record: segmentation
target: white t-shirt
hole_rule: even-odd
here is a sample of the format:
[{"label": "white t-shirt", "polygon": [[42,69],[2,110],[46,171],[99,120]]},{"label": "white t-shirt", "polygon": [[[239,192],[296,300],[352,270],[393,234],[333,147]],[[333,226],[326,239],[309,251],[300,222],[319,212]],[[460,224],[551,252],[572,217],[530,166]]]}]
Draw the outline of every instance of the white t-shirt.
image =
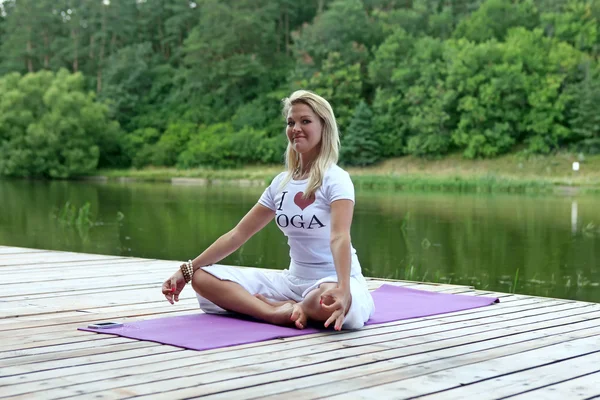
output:
[{"label": "white t-shirt", "polygon": [[[335,269],[333,257],[330,247],[331,221],[331,210],[330,206],[333,201],[344,199],[355,201],[353,184],[348,173],[336,165],[332,165],[325,173],[321,187],[315,192],[315,196],[304,200],[302,196],[309,180],[291,180],[285,187],[280,189],[280,185],[287,172],[280,173],[272,182],[259,199],[259,203],[276,212],[275,221],[278,226],[288,238],[292,263],[304,272],[319,268],[319,272],[311,275],[320,276],[326,273],[335,274]],[[351,244],[352,264],[351,275],[360,273],[360,265],[356,257],[356,251]]]}]

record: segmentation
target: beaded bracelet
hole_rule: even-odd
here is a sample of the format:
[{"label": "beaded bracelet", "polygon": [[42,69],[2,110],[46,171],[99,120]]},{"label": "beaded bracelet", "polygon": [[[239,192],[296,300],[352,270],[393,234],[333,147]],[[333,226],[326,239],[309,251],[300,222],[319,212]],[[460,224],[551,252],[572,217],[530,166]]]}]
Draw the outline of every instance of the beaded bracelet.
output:
[{"label": "beaded bracelet", "polygon": [[194,273],[192,261],[188,259],[188,261],[180,266],[185,282],[188,283],[192,280],[193,274]]}]

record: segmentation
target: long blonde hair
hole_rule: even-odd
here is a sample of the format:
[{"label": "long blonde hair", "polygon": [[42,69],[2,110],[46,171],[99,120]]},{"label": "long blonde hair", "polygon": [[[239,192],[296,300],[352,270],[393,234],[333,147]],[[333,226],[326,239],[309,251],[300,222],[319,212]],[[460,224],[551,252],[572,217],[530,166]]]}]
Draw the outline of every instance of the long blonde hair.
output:
[{"label": "long blonde hair", "polygon": [[[306,199],[314,195],[322,184],[324,175],[330,166],[337,163],[339,154],[339,148],[340,144],[338,128],[333,110],[329,102],[322,97],[312,92],[305,90],[299,90],[292,93],[289,97],[282,100],[283,106],[283,116],[287,120],[289,111],[293,105],[300,104],[304,104],[310,107],[317,116],[321,119],[322,125],[322,136],[317,157],[310,170],[308,184],[303,197]],[[287,174],[280,187],[282,188],[292,180],[294,174],[301,166],[300,155],[293,148],[292,143],[288,142],[285,157],[285,162]]]}]

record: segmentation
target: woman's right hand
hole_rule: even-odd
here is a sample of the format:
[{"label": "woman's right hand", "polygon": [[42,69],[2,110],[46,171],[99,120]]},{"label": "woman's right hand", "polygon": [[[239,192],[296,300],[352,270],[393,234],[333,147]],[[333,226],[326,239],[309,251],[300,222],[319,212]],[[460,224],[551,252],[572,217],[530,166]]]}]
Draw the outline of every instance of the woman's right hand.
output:
[{"label": "woman's right hand", "polygon": [[172,276],[163,283],[162,288],[162,292],[170,303],[173,304],[179,300],[179,295],[185,286],[186,284],[183,274],[181,270],[177,270]]}]

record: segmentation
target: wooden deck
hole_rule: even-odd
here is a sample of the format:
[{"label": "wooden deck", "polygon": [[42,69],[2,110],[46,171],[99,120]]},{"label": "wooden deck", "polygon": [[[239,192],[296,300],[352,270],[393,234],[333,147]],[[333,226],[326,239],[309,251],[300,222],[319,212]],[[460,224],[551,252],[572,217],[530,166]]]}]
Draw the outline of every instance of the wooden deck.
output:
[{"label": "wooden deck", "polygon": [[[600,398],[600,304],[478,291],[466,286],[420,284],[412,282],[393,282],[399,285],[425,290],[474,296],[493,295],[501,297],[501,304],[466,311],[370,326],[356,332],[317,334],[202,352],[75,330],[91,322],[111,320],[127,321],[200,312],[191,289],[186,288],[180,302],[172,307],[160,294],[160,284],[179,266],[178,262],[40,250],[0,246],[0,398],[32,398],[49,399],[71,397],[113,399],[140,396],[171,400],[204,396],[213,399],[302,399],[409,398],[420,397],[435,399],[583,399]],[[377,288],[384,281],[372,279],[369,284]]]}]

